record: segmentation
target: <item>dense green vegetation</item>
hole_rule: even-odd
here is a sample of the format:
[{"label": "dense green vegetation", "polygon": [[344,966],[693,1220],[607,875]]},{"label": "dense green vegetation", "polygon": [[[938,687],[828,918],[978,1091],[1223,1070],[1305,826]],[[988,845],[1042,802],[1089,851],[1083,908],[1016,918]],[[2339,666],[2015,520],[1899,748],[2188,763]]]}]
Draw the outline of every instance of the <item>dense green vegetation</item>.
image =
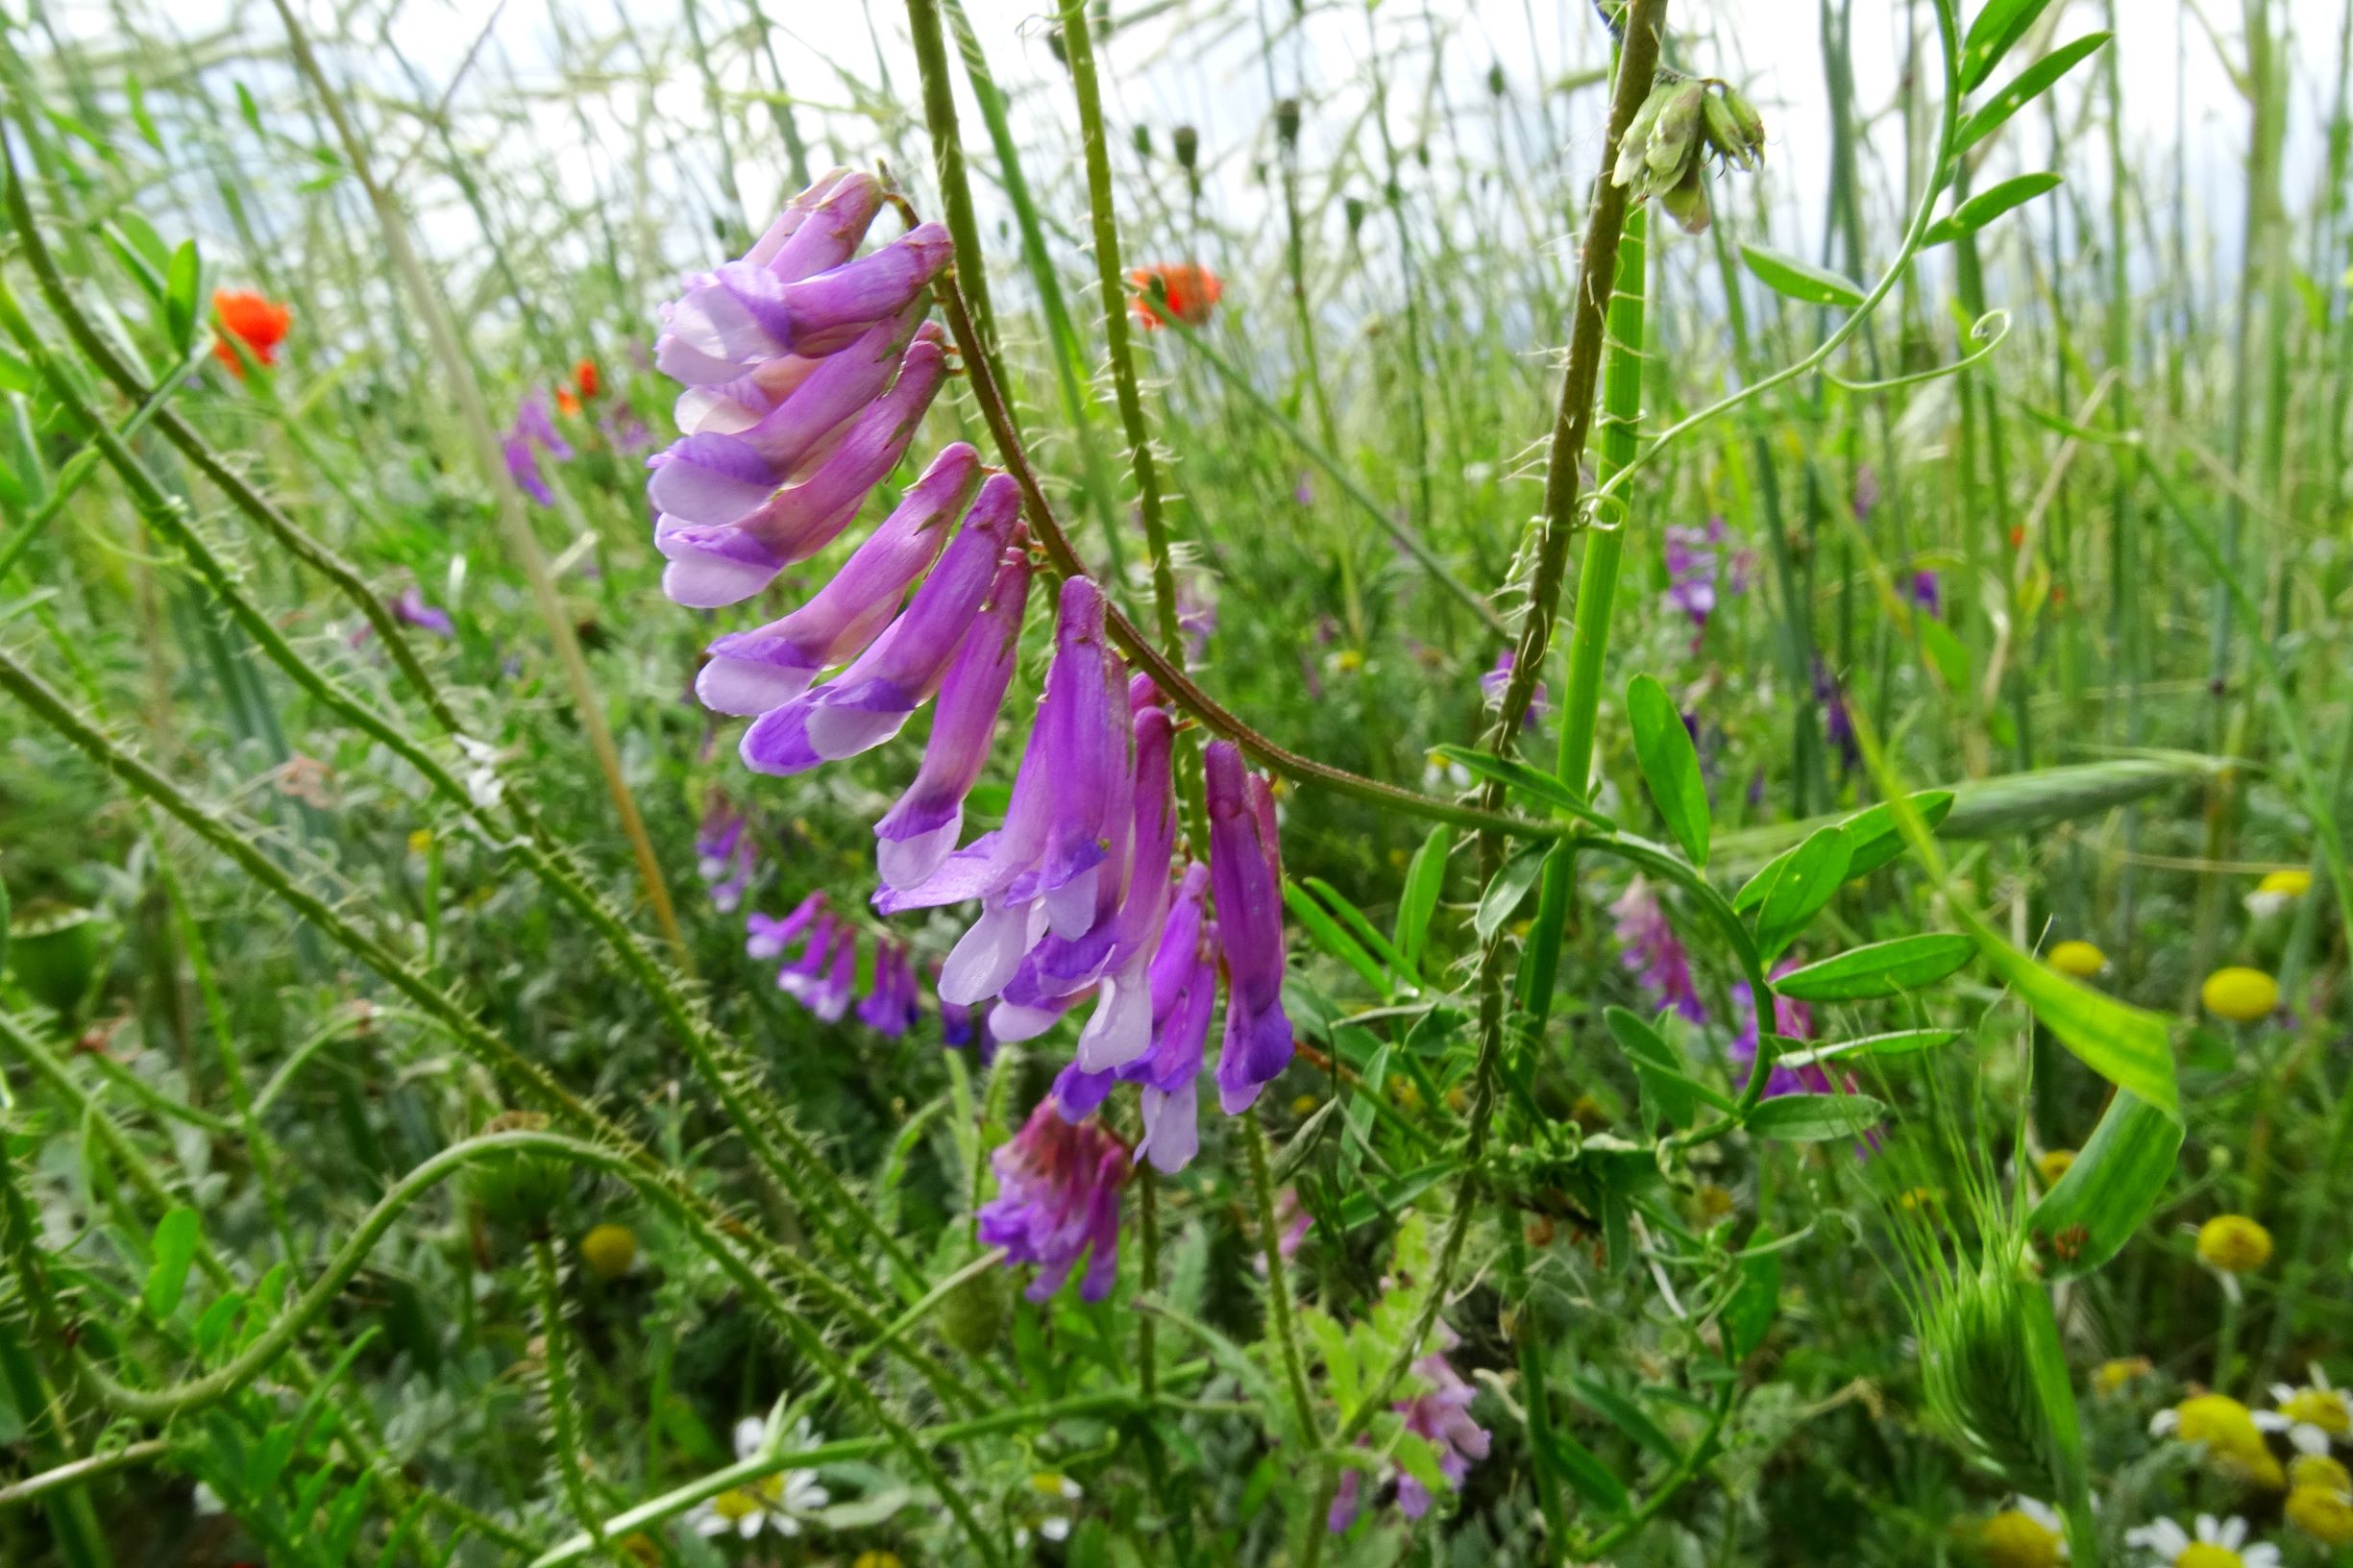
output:
[{"label": "dense green vegetation", "polygon": [[865,17],[743,0],[469,14],[468,8],[235,6],[218,22],[123,0],[0,16],[0,1560],[10,1563],[1629,1564],[2322,1565],[2353,1553],[2353,891],[2341,834],[2353,774],[2353,6],[1949,0],[1761,6],[875,0]]}]

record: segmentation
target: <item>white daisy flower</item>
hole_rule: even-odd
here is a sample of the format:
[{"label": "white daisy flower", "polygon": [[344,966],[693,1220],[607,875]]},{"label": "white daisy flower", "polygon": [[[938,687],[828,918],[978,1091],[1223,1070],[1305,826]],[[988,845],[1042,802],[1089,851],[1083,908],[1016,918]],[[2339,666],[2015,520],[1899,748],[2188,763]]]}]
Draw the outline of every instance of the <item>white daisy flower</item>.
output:
[{"label": "white daisy flower", "polygon": [[2243,1519],[2234,1516],[2220,1521],[2209,1513],[2196,1516],[2194,1535],[2168,1517],[2126,1532],[2127,1545],[2147,1552],[2146,1561],[2161,1568],[2281,1568],[2280,1549],[2269,1543],[2246,1544],[2248,1527]]},{"label": "white daisy flower", "polygon": [[2331,1384],[2324,1371],[2316,1364],[2310,1368],[2311,1384],[2300,1388],[2275,1384],[2271,1390],[2276,1409],[2256,1413],[2254,1419],[2259,1428],[2269,1433],[2284,1433],[2296,1450],[2307,1455],[2325,1455],[2333,1442],[2353,1441],[2353,1398]]},{"label": "white daisy flower", "polygon": [[[826,1507],[831,1495],[813,1471],[797,1468],[718,1493],[686,1515],[689,1525],[704,1537],[733,1534],[748,1539],[771,1528],[786,1537],[797,1536],[803,1527],[799,1516]],[[738,1460],[747,1460],[787,1446],[799,1449],[816,1445],[805,1421],[794,1432],[791,1444],[770,1447],[765,1422],[754,1416],[739,1420],[733,1434]]]},{"label": "white daisy flower", "polygon": [[1983,1522],[1978,1529],[1978,1547],[1988,1568],[2053,1568],[2069,1559],[2062,1518],[2056,1509],[2038,1500],[2021,1495],[2012,1499],[2008,1507]]}]

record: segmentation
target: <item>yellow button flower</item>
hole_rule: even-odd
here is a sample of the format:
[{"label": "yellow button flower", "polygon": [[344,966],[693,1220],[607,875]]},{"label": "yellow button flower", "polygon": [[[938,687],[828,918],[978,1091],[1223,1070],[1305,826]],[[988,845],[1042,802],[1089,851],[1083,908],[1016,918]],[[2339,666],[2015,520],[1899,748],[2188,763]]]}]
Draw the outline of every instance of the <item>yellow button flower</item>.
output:
[{"label": "yellow button flower", "polygon": [[579,1244],[580,1255],[589,1267],[599,1278],[609,1281],[626,1274],[635,1262],[638,1250],[637,1238],[628,1227],[614,1222],[595,1226],[582,1238]]},{"label": "yellow button flower", "polygon": [[2299,869],[2277,870],[2265,874],[2258,886],[2258,893],[2291,898],[2300,896],[2309,892],[2312,886],[2312,876],[2308,870]]},{"label": "yellow button flower", "polygon": [[2279,1003],[2278,984],[2271,976],[2253,968],[2234,966],[2218,969],[2208,977],[2200,990],[2204,1008],[2221,1017],[2240,1022],[2252,1022],[2267,1017]]},{"label": "yellow button flower", "polygon": [[2213,1269],[2227,1274],[2242,1274],[2261,1268],[2269,1259],[2273,1250],[2272,1237],[2263,1225],[2245,1215],[2222,1214],[2206,1221],[2197,1232],[2196,1248],[2200,1260]]},{"label": "yellow button flower", "polygon": [[2067,1558],[2057,1516],[2042,1505],[2022,1498],[2020,1505],[1993,1515],[1979,1528],[1979,1545],[1984,1562],[1991,1568],[2054,1568]]},{"label": "yellow button flower", "polygon": [[2070,976],[2087,979],[2099,974],[2108,965],[2102,950],[2091,943],[2079,940],[2070,940],[2058,943],[2049,951],[2048,960],[2051,967]]},{"label": "yellow button flower", "polygon": [[2251,1412],[2241,1402],[2224,1395],[2209,1393],[2192,1396],[2174,1408],[2159,1412],[2149,1425],[2152,1435],[2169,1436],[2203,1449],[2208,1461],[2216,1470],[2252,1482],[2268,1489],[2280,1488],[2285,1477],[2276,1458],[2272,1456]]},{"label": "yellow button flower", "polygon": [[2054,1186],[2071,1167],[2077,1157],[2075,1150],[2062,1149],[2047,1150],[2036,1160],[2037,1171],[2046,1186]]},{"label": "yellow button flower", "polygon": [[2300,1486],[2291,1490],[2285,1508],[2287,1519],[2304,1532],[2328,1546],[2342,1546],[2353,1542],[2353,1499],[2342,1493],[2316,1486]]},{"label": "yellow button flower", "polygon": [[2305,1453],[2294,1456],[2288,1468],[2288,1477],[2292,1487],[2317,1487],[2353,1497],[2353,1473],[2329,1455],[2318,1453]]}]

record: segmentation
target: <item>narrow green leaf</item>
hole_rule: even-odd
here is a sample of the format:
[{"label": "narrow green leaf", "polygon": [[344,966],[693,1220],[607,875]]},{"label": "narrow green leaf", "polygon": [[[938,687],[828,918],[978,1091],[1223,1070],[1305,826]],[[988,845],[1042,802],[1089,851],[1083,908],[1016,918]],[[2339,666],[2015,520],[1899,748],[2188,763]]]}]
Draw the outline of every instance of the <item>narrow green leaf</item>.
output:
[{"label": "narrow green leaf", "polygon": [[2110,40],[2112,35],[2101,31],[2065,44],[2030,65],[1965,119],[1956,132],[1955,153],[1963,154],[1997,130],[2025,105],[2047,91],[2078,63]]},{"label": "narrow green leaf", "polygon": [[1546,1434],[1550,1440],[1549,1456],[1562,1477],[1586,1503],[1613,1518],[1624,1519],[1630,1514],[1630,1503],[1626,1487],[1598,1457],[1556,1423]]},{"label": "narrow green leaf", "polygon": [[2181,1122],[2127,1091],[2120,1091],[2067,1172],[2038,1203],[2028,1218],[2028,1236],[2047,1277],[2067,1280],[2098,1268],[2114,1256],[2147,1218],[2167,1188],[2185,1136]]},{"label": "narrow green leaf", "polygon": [[1948,1028],[1932,1028],[1886,1033],[1784,1052],[1777,1055],[1777,1065],[1799,1067],[1848,1056],[1887,1057],[1912,1054],[1939,1047],[1960,1037],[1962,1030]]},{"label": "narrow green leaf", "polygon": [[1499,870],[1483,893],[1474,916],[1475,931],[1483,943],[1489,942],[1517,908],[1536,879],[1544,861],[1553,848],[1540,844],[1521,847]]},{"label": "narrow green leaf", "polygon": [[1407,1171],[1375,1189],[1359,1190],[1340,1205],[1339,1217],[1343,1229],[1353,1230],[1386,1213],[1394,1213],[1454,1175],[1461,1167],[1458,1160],[1442,1160]]},{"label": "narrow green leaf", "polygon": [[1677,1128],[1686,1128],[1695,1120],[1697,1104],[1703,1102],[1728,1114],[1733,1108],[1731,1100],[1689,1076],[1676,1053],[1646,1019],[1624,1008],[1613,1006],[1605,1009],[1605,1022],[1610,1034],[1635,1068],[1645,1098]]},{"label": "narrow green leaf", "polygon": [[1441,896],[1454,829],[1443,823],[1433,828],[1409,864],[1396,919],[1395,943],[1410,970],[1418,971],[1427,943],[1429,926]]},{"label": "narrow green leaf", "polygon": [[1282,891],[1287,908],[1320,948],[1348,965],[1377,992],[1385,996],[1389,989],[1388,978],[1381,967],[1323,908],[1304,887],[1286,877]]},{"label": "narrow green leaf", "polygon": [[1984,83],[2008,51],[2027,33],[2049,0],[1989,0],[1970,26],[1964,37],[1958,74],[1962,92],[1973,91]]},{"label": "narrow green leaf", "polygon": [[1792,999],[1812,1002],[1848,1001],[1889,996],[1928,986],[1957,971],[1973,956],[1977,946],[1969,936],[1957,933],[1925,933],[1869,944],[1802,968],[1773,982],[1775,992]]},{"label": "narrow green leaf", "polygon": [[[1904,849],[1903,838],[1896,826],[1892,806],[1884,801],[1847,819],[1842,825],[1850,844],[1850,855],[1846,879],[1852,881],[1895,860]],[[1950,815],[1956,796],[1949,790],[1923,790],[1909,796],[1910,805],[1931,833]]]},{"label": "narrow green leaf", "polygon": [[151,1240],[152,1261],[143,1294],[150,1312],[159,1319],[169,1317],[181,1301],[200,1237],[200,1223],[196,1211],[183,1204],[168,1211],[157,1224]]},{"label": "narrow green leaf", "polygon": [[1756,938],[1760,960],[1770,965],[1831,898],[1848,875],[1851,845],[1843,826],[1831,826],[1816,831],[1794,851],[1760,902],[1756,921]]},{"label": "narrow green leaf", "polygon": [[177,354],[184,357],[193,345],[197,320],[197,303],[201,265],[196,243],[192,239],[182,242],[173,253],[166,274],[164,307],[169,338]]},{"label": "narrow green leaf", "polygon": [[1967,919],[1977,946],[1997,974],[2024,999],[2035,1015],[2070,1051],[2113,1084],[2177,1121],[2181,1115],[2172,1051],[2166,1023],[2158,1016],[2127,1005],[2062,975],[2018,951],[1980,919]]},{"label": "narrow green leaf", "polygon": [[1637,760],[1648,788],[1668,827],[1694,865],[1703,867],[1707,859],[1710,821],[1705,786],[1695,746],[1672,698],[1654,676],[1637,674],[1628,688],[1628,710]]},{"label": "narrow green leaf", "polygon": [[1577,1374],[1570,1381],[1578,1398],[1641,1446],[1673,1462],[1681,1461],[1681,1450],[1634,1401],[1588,1374]]},{"label": "narrow green leaf", "polygon": [[1743,244],[1740,251],[1751,271],[1774,291],[1807,304],[1833,306],[1850,309],[1859,306],[1865,298],[1864,291],[1844,276],[1766,247]]},{"label": "narrow green leaf", "polygon": [[1309,876],[1302,879],[1303,885],[1317,896],[1366,949],[1393,971],[1409,979],[1417,978],[1412,972],[1413,968],[1395,945],[1375,928],[1369,919],[1331,884],[1319,877]]},{"label": "narrow green leaf", "polygon": [[1979,231],[2004,213],[2058,186],[2063,181],[2058,174],[2046,171],[2015,177],[1969,199],[1949,215],[1933,224],[1924,236],[1924,246],[1939,245]]},{"label": "narrow green leaf", "polygon": [[1594,808],[1556,777],[1522,762],[1449,743],[1433,747],[1432,752],[1445,760],[1458,764],[1476,775],[1500,782],[1540,803],[1605,828],[1615,828],[1616,823]]},{"label": "narrow green leaf", "polygon": [[1850,1093],[1821,1094],[1796,1093],[1761,1100],[1747,1116],[1746,1125],[1752,1136],[1784,1141],[1823,1141],[1856,1137],[1885,1117],[1886,1106],[1872,1096]]},{"label": "narrow green leaf", "polygon": [[1781,1273],[1779,1250],[1762,1245],[1772,1239],[1771,1228],[1760,1223],[1750,1237],[1746,1254],[1736,1264],[1737,1282],[1727,1297],[1719,1317],[1722,1340],[1728,1361],[1736,1364],[1744,1360],[1761,1345],[1777,1311]]},{"label": "narrow green leaf", "polygon": [[163,151],[163,143],[147,109],[143,86],[136,74],[126,78],[125,86],[130,112],[142,140],[159,153]]}]

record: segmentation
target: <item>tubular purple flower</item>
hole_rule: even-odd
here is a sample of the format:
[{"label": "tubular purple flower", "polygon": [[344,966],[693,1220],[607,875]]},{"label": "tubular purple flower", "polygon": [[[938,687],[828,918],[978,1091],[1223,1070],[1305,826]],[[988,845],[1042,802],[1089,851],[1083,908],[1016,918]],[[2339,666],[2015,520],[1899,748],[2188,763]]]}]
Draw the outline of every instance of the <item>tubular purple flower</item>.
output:
[{"label": "tubular purple flower", "polygon": [[871,989],[856,1009],[859,1020],[889,1038],[902,1037],[915,1020],[916,1003],[913,976],[903,945],[894,943],[881,944],[876,951]]},{"label": "tubular purple flower", "polygon": [[854,928],[845,923],[836,925],[828,950],[826,967],[804,999],[811,1012],[825,1022],[838,1022],[846,1015],[851,1001],[857,968],[857,934]]},{"label": "tubular purple flower", "polygon": [[809,894],[792,912],[780,918],[755,912],[747,919],[747,956],[755,960],[778,959],[793,943],[810,929],[824,907],[825,894],[820,891]]},{"label": "tubular purple flower", "polygon": [[454,622],[447,611],[428,603],[417,587],[412,585],[403,590],[393,602],[391,608],[396,618],[404,624],[445,638],[454,637]]},{"label": "tubular purple flower", "polygon": [[797,281],[841,265],[853,256],[883,203],[880,183],[869,173],[837,168],[796,196],[746,257],[785,281]]},{"label": "tubular purple flower", "polygon": [[[750,259],[731,261],[690,278],[680,298],[664,308],[665,330],[657,345],[656,367],[679,380],[708,385],[742,376],[756,362],[791,355],[820,356],[839,350],[873,323],[895,315],[918,298],[950,257],[953,246],[944,226],[934,222],[920,225],[872,254],[792,281]],[[785,244],[778,258],[801,249],[794,243],[810,231],[806,222]]]},{"label": "tubular purple flower", "polygon": [[1120,1067],[1143,1056],[1151,1047],[1155,1013],[1150,973],[1169,902],[1170,883],[1167,869],[1176,835],[1176,808],[1170,764],[1173,723],[1161,707],[1147,705],[1133,715],[1133,839],[1131,868],[1125,895],[1105,933],[1108,949],[1098,964],[1109,971],[1101,986],[1095,1010],[1078,1039],[1076,1061],[1088,1072]]},{"label": "tubular purple flower", "polygon": [[783,568],[816,554],[847,527],[868,495],[902,455],[944,375],[944,358],[938,342],[920,338],[909,349],[892,390],[862,412],[802,479],[776,491],[752,510],[725,524],[693,524],[667,513],[656,519],[655,545],[671,563],[664,576],[664,590],[674,600],[690,607],[710,608],[739,601],[765,588]]},{"label": "tubular purple flower", "polygon": [[1053,659],[1002,827],[949,856],[919,887],[882,890],[874,902],[885,914],[981,898],[985,909],[944,964],[941,988],[944,998],[968,1004],[998,993],[1013,978],[1022,959],[1049,928],[1067,941],[1087,935],[1098,919],[1098,892],[1114,842],[1124,843],[1130,722],[1117,662],[1104,638],[1105,611],[1099,592],[1085,577],[1072,577],[1062,585]]},{"label": "tubular purple flower", "polygon": [[1222,1109],[1230,1115],[1249,1109],[1263,1087],[1281,1073],[1292,1056],[1292,1033],[1281,997],[1285,960],[1278,832],[1271,791],[1263,779],[1247,772],[1239,750],[1229,741],[1211,742],[1205,755],[1211,846],[1211,872],[1227,976],[1226,1021],[1216,1074]]},{"label": "tubular purple flower", "polygon": [[793,614],[753,630],[723,635],[713,643],[695,688],[705,706],[722,713],[758,715],[801,696],[817,674],[861,652],[896,613],[907,588],[935,563],[979,482],[979,454],[967,443],[955,443],[944,449],[884,522],[856,550],[825,587]]},{"label": "tubular purple flower", "polygon": [[865,751],[891,739],[938,689],[988,593],[1017,521],[1018,489],[1010,478],[999,474],[984,483],[961,531],[896,620],[845,671],[823,684],[761,716],[747,731],[740,747],[745,764],[754,772],[788,775]]},{"label": "tubular purple flower", "polygon": [[777,988],[806,1006],[823,974],[840,923],[828,910],[820,909],[808,933],[806,943],[798,959],[781,967],[776,977]]},{"label": "tubular purple flower", "polygon": [[931,875],[954,849],[962,826],[964,802],[987,762],[1002,702],[1016,666],[1031,570],[1025,553],[1014,551],[1001,562],[980,613],[968,631],[941,686],[932,728],[916,779],[875,827],[879,878],[887,889],[913,889]]},{"label": "tubular purple flower", "polygon": [[1190,866],[1154,966],[1151,987],[1155,1005],[1154,1037],[1150,1052],[1119,1070],[1119,1076],[1140,1082],[1140,1106],[1144,1134],[1138,1150],[1165,1174],[1182,1169],[1199,1149],[1197,1084],[1215,998],[1218,943],[1216,925],[1201,919],[1201,894],[1207,880],[1206,868]]},{"label": "tubular purple flower", "polygon": [[1128,1151],[1097,1123],[1066,1121],[1050,1094],[1034,1110],[1018,1134],[991,1156],[1000,1191],[979,1213],[979,1237],[983,1245],[1005,1247],[1009,1263],[1036,1265],[1040,1271],[1024,1293],[1033,1302],[1044,1302],[1060,1290],[1082,1257],[1088,1261],[1080,1294],[1088,1302],[1103,1300],[1116,1278],[1119,1190],[1130,1167]]}]

